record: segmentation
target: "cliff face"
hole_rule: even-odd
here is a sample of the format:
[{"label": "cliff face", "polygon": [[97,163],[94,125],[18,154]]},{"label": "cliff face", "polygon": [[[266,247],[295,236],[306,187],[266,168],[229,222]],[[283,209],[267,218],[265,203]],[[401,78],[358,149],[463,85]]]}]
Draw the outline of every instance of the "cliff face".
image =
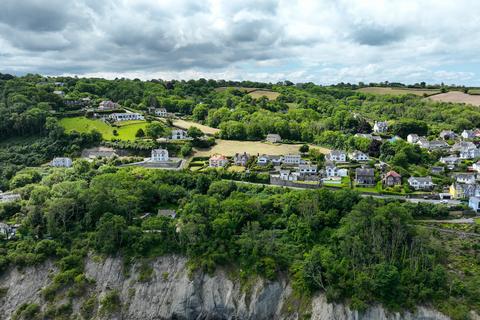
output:
[{"label": "cliff face", "polygon": [[[238,282],[231,282],[225,271],[219,270],[213,275],[196,273],[189,276],[185,258],[178,256],[166,256],[150,263],[153,272],[147,281],[139,282],[138,266],[133,266],[126,276],[121,259],[108,258],[102,261],[87,258],[85,274],[96,282],[91,286],[88,296],[94,295],[99,302],[111,290],[118,292],[122,305],[116,312],[100,315],[98,303],[93,312],[94,317],[100,319],[266,319],[298,319],[295,304],[291,297],[292,290],[285,278],[271,283],[260,279],[243,290]],[[50,283],[50,276],[56,271],[51,262],[41,266],[20,271],[15,269],[11,270],[0,277],[0,288],[9,288],[0,301],[0,319],[9,319],[23,303],[47,304],[41,299],[41,289]],[[312,300],[310,310],[303,311],[310,315],[310,319],[323,320],[346,320],[377,319],[382,320],[449,319],[435,310],[419,307],[416,313],[390,314],[380,307],[373,307],[364,313],[360,314],[341,304],[328,304],[324,295],[319,295]],[[75,298],[72,307],[74,315],[78,315],[84,298]],[[59,300],[64,302],[68,299],[60,296]]]}]

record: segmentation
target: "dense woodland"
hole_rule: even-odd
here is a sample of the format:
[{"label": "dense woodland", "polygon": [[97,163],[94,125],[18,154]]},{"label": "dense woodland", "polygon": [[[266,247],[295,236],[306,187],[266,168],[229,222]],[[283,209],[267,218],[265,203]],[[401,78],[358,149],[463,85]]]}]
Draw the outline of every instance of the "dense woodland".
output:
[{"label": "dense woodland", "polygon": [[[98,132],[66,134],[57,121],[77,108],[65,104],[53,90],[64,90],[66,99],[90,97],[97,102],[107,98],[131,109],[143,110],[151,106],[163,106],[170,112],[183,114],[199,122],[221,129],[220,137],[225,139],[260,140],[268,133],[279,133],[285,140],[307,142],[338,148],[363,150],[393,164],[403,174],[408,174],[407,168],[434,163],[436,158],[416,146],[400,142],[376,142],[354,137],[355,133],[370,132],[373,120],[396,120],[392,132],[402,137],[411,132],[433,136],[443,129],[459,130],[480,126],[480,113],[473,107],[458,104],[434,103],[412,95],[396,96],[364,94],[345,87],[324,87],[312,84],[233,82],[208,80],[184,81],[59,78],[47,79],[35,74],[20,78],[0,74],[0,190],[17,190],[22,196],[22,202],[0,204],[0,221],[21,223],[17,241],[0,241],[0,268],[3,272],[10,266],[34,265],[50,258],[57,259],[60,272],[43,292],[46,301],[53,301],[60,290],[69,289],[72,297],[82,296],[88,288],[88,280],[83,275],[83,259],[90,251],[100,255],[121,255],[127,263],[170,253],[182,253],[191,259],[192,270],[211,272],[218,266],[235,266],[240,280],[246,284],[256,274],[273,280],[282,272],[291,276],[297,295],[306,298],[321,290],[333,301],[344,301],[361,310],[378,301],[392,310],[401,310],[428,302],[457,319],[463,319],[470,309],[480,310],[478,266],[478,242],[465,241],[458,247],[428,229],[417,227],[413,222],[415,218],[435,218],[448,216],[446,208],[429,205],[419,205],[364,198],[352,191],[298,191],[250,186],[223,181],[219,171],[199,173],[118,168],[108,161],[76,161],[71,169],[29,168],[43,164],[56,155],[77,155],[85,147],[101,144],[102,137]],[[278,100],[254,99],[241,89],[223,87],[251,87],[280,92]],[[142,219],[138,218],[164,208],[174,209],[179,213],[175,219],[153,215]],[[452,269],[452,260],[470,267]]]}]

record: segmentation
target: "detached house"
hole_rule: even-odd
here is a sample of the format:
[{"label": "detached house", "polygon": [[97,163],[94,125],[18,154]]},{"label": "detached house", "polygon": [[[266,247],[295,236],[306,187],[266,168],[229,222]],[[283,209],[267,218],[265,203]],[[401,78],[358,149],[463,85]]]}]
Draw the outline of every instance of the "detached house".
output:
[{"label": "detached house", "polygon": [[312,164],[300,164],[298,170],[301,174],[306,175],[312,175],[317,174],[317,166]]},{"label": "detached house", "polygon": [[108,110],[112,110],[119,109],[120,107],[120,105],[109,100],[104,101],[100,102],[98,109],[103,111]]},{"label": "detached house", "polygon": [[347,156],[345,152],[344,151],[336,150],[331,150],[329,154],[326,155],[326,159],[327,161],[338,162],[346,162],[347,158]]},{"label": "detached house", "polygon": [[236,153],[234,157],[234,161],[235,165],[242,166],[246,166],[247,163],[251,156],[245,152],[243,153]]},{"label": "detached house", "polygon": [[461,183],[470,184],[474,184],[476,181],[476,177],[475,173],[458,173],[452,176],[454,178],[456,182]]},{"label": "detached house", "polygon": [[4,192],[0,191],[0,203],[14,202],[15,201],[21,200],[21,198],[20,194],[12,193],[13,192],[8,192],[2,193]]},{"label": "detached house", "polygon": [[72,166],[72,159],[67,157],[56,157],[51,161],[50,165],[54,167],[65,167],[67,168]]},{"label": "detached house", "polygon": [[266,141],[273,143],[280,143],[282,140],[280,135],[278,134],[267,134],[266,139]]},{"label": "detached house", "polygon": [[375,178],[374,169],[372,168],[356,168],[355,173],[355,181],[357,185],[366,186],[374,186],[375,184]]},{"label": "detached house", "polygon": [[382,180],[382,183],[384,187],[391,187],[402,184],[401,175],[394,171],[388,171],[384,176]]},{"label": "detached house", "polygon": [[183,140],[188,138],[187,131],[186,131],[182,129],[174,129],[173,131],[172,129],[171,139],[174,140]]},{"label": "detached house", "polygon": [[163,117],[167,117],[168,114],[166,109],[164,108],[158,108],[157,110],[156,108],[154,112],[156,116]]},{"label": "detached house", "polygon": [[407,142],[414,144],[417,143],[420,138],[421,137],[417,134],[409,134],[407,137]]},{"label": "detached house", "polygon": [[456,133],[450,130],[442,130],[439,135],[440,138],[446,140],[452,140],[456,138],[457,137]]},{"label": "detached house", "polygon": [[346,169],[341,169],[337,168],[333,162],[327,162],[325,166],[325,174],[327,178],[341,177],[345,177],[348,176],[348,170]]},{"label": "detached house", "polygon": [[362,162],[360,161],[368,161],[370,160],[369,156],[364,153],[360,151],[353,151],[353,152],[349,154],[349,156],[350,160]]},{"label": "detached house", "polygon": [[425,177],[410,177],[408,180],[409,185],[416,190],[429,190],[433,188],[434,187],[434,183],[432,182],[432,178],[429,176]]},{"label": "detached house", "polygon": [[375,121],[373,128],[373,131],[376,133],[384,133],[388,131],[388,123],[385,121]]},{"label": "detached house", "polygon": [[476,147],[475,143],[468,141],[462,141],[456,143],[451,147],[451,151],[454,152],[458,152],[464,149],[471,149],[476,148]]},{"label": "detached house", "polygon": [[456,166],[460,161],[460,160],[461,159],[454,155],[452,155],[445,157],[441,157],[439,161],[444,164],[445,164],[449,167],[447,168],[452,168]]},{"label": "detached house", "polygon": [[167,162],[169,159],[169,155],[168,150],[164,149],[153,149],[151,152],[151,161],[154,162]]},{"label": "detached house", "polygon": [[270,161],[274,166],[277,166],[281,164],[283,160],[283,157],[281,156],[275,156],[263,154],[257,158],[257,164],[263,166],[263,165],[267,165]]},{"label": "detached house", "polygon": [[475,136],[475,134],[473,130],[463,130],[462,134],[461,132],[461,137],[464,139],[473,139]]},{"label": "detached house", "polygon": [[460,159],[473,159],[479,157],[480,157],[480,149],[479,149],[475,147],[473,148],[463,148],[459,151],[459,155]]},{"label": "detached house", "polygon": [[228,160],[225,156],[218,154],[214,154],[209,160],[209,167],[215,167],[213,168],[223,167],[227,165],[228,164]]},{"label": "detached house", "polygon": [[138,113],[113,113],[109,115],[108,118],[111,119],[116,122],[126,121],[137,120],[144,120],[144,117]]}]

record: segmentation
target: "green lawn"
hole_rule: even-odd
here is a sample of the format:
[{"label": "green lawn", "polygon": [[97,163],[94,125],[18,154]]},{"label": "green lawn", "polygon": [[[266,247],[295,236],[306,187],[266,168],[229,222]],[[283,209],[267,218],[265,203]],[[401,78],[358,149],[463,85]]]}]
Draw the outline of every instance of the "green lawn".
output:
[{"label": "green lawn", "polygon": [[[142,128],[144,130],[147,123],[144,121],[127,121],[117,124],[120,126],[115,128],[104,122],[100,120],[89,119],[84,117],[74,117],[72,118],[64,118],[60,120],[60,124],[65,128],[67,132],[76,131],[81,133],[85,132],[89,132],[93,130],[99,131],[102,135],[104,140],[120,139],[123,140],[135,140],[135,135],[138,129]],[[114,137],[113,130],[117,130],[118,135]]]}]

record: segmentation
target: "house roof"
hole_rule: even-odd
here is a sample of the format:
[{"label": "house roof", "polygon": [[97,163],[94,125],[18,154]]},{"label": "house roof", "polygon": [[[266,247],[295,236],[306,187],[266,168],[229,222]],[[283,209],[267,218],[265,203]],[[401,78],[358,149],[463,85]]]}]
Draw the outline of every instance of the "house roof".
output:
[{"label": "house roof", "polygon": [[339,150],[331,150],[329,154],[332,155],[337,155],[335,156],[344,155],[347,154],[343,151]]},{"label": "house roof", "polygon": [[372,168],[356,168],[355,173],[356,171],[356,175],[369,176],[374,176],[374,169]]},{"label": "house roof", "polygon": [[214,154],[216,155],[211,156],[210,160],[217,160],[215,161],[222,160],[227,160],[227,159],[224,155],[218,154]]},{"label": "house roof", "polygon": [[392,170],[390,171],[389,172],[385,174],[385,178],[389,177],[390,176],[397,178],[401,178],[401,175],[396,172]]},{"label": "house roof", "polygon": [[413,177],[413,176],[408,179],[409,181],[416,180],[417,182],[430,183],[432,182],[432,178],[430,176],[424,177]]}]

